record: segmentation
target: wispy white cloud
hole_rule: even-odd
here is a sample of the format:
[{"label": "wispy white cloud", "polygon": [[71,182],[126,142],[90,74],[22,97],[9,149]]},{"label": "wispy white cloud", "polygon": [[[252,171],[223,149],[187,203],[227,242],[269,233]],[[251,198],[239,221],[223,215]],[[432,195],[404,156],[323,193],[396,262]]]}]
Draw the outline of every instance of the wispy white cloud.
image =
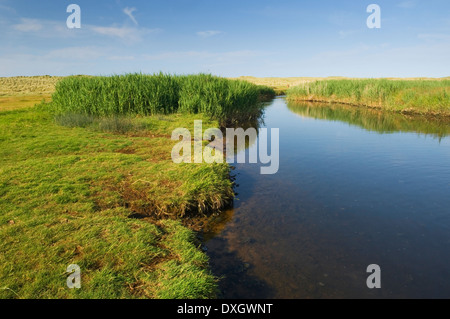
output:
[{"label": "wispy white cloud", "polygon": [[169,60],[190,59],[195,58],[203,60],[206,59],[213,59],[218,62],[227,60],[251,58],[257,56],[267,55],[267,53],[260,52],[256,51],[246,50],[242,50],[240,51],[217,52],[203,51],[186,51],[166,52],[158,54],[152,55],[143,55],[142,57],[147,60]]},{"label": "wispy white cloud", "polygon": [[443,41],[450,42],[450,34],[436,33],[420,33],[419,35],[418,33],[418,38],[423,40],[432,41]]},{"label": "wispy white cloud", "polygon": [[40,20],[34,19],[30,19],[22,18],[20,22],[21,23],[15,24],[11,27],[16,31],[25,32],[37,32],[42,30],[44,26],[43,25]]},{"label": "wispy white cloud", "polygon": [[116,27],[94,26],[90,26],[90,29],[96,33],[102,35],[124,39],[129,38],[135,38],[139,37],[138,34],[138,30],[134,28],[124,27]]},{"label": "wispy white cloud", "polygon": [[[170,73],[194,73],[203,72],[226,76],[233,76],[240,75],[244,69],[251,74],[254,72],[249,69],[256,71],[261,69],[261,65],[266,65],[268,56],[276,54],[273,52],[254,50],[219,51],[199,50],[193,50],[189,51],[176,51],[162,52],[153,54],[141,55],[137,57],[136,61],[143,61],[139,64],[149,67],[156,67],[156,71],[161,70]],[[240,71],[236,73],[235,67],[238,67]]]},{"label": "wispy white cloud", "polygon": [[402,2],[401,2],[397,5],[398,7],[407,9],[414,8],[416,5],[416,1],[414,0],[407,0]]},{"label": "wispy white cloud", "polygon": [[340,38],[343,39],[356,34],[359,31],[355,30],[340,30],[338,33]]},{"label": "wispy white cloud", "polygon": [[56,21],[40,19],[35,19],[21,18],[5,25],[2,31],[4,35],[11,35],[16,39],[20,39],[20,35],[24,35],[29,34],[35,37],[46,38],[56,38],[63,39],[72,38],[80,34],[80,32],[74,32],[66,27],[65,23],[60,21]]},{"label": "wispy white cloud", "polygon": [[165,52],[157,54],[145,54],[141,57],[146,60],[175,60],[189,58],[199,58],[201,59],[210,58],[214,56],[214,54],[206,51],[179,51],[175,52]]},{"label": "wispy white cloud", "polygon": [[23,75],[27,76],[36,75],[47,75],[45,74],[55,75],[86,74],[95,67],[97,60],[67,58],[63,59],[52,58],[53,55],[58,53],[50,53],[45,55],[25,54],[16,54],[4,55],[0,55],[0,76],[12,76]]},{"label": "wispy white cloud", "polygon": [[111,37],[120,39],[128,43],[133,43],[142,41],[144,36],[153,33],[158,33],[162,31],[161,29],[134,28],[125,26],[119,26],[121,27],[113,26],[109,27],[99,26],[89,26],[90,30],[97,34]]},{"label": "wispy white cloud", "polygon": [[10,13],[16,13],[16,10],[13,8],[6,5],[1,4],[1,1],[0,3],[0,11],[6,11]]},{"label": "wispy white cloud", "polygon": [[133,21],[133,23],[136,25],[138,25],[138,23],[136,19],[133,14],[133,12],[137,11],[138,10],[134,7],[131,8],[127,7],[122,11]]},{"label": "wispy white cloud", "polygon": [[135,56],[111,56],[107,58],[108,60],[115,61],[130,61],[135,60]]},{"label": "wispy white cloud", "polygon": [[206,31],[201,31],[197,32],[197,35],[203,38],[207,38],[215,36],[224,33],[221,31],[213,30],[210,30]]},{"label": "wispy white cloud", "polygon": [[[134,60],[134,56],[118,55],[110,54],[114,51],[111,47],[91,46],[73,46],[71,47],[64,47],[47,51],[41,54],[19,54],[15,53],[0,55],[0,76],[25,75],[37,75],[50,74],[54,75],[85,74],[97,74],[98,70],[93,71],[100,61],[130,61]],[[110,70],[120,70],[120,64],[113,64]]]},{"label": "wispy white cloud", "polygon": [[9,34],[17,39],[22,34],[31,34],[36,37],[52,39],[58,39],[79,38],[85,40],[100,36],[118,39],[119,40],[127,44],[132,44],[140,42],[149,34],[155,34],[163,31],[159,28],[151,29],[135,26],[118,25],[106,26],[93,25],[83,24],[81,29],[75,31],[67,28],[65,22],[40,19],[33,19],[21,18],[10,25],[6,24],[2,31],[5,34]]},{"label": "wispy white cloud", "polygon": [[332,50],[321,52],[317,54],[313,57],[309,59],[315,63],[322,63],[330,61],[337,61],[341,59],[358,56],[362,56],[371,50],[371,46],[364,44],[359,45],[345,50]]},{"label": "wispy white cloud", "polygon": [[106,50],[95,47],[69,47],[53,50],[44,55],[43,58],[47,59],[56,60],[54,59],[63,60],[93,60],[97,59],[106,55]]},{"label": "wispy white cloud", "polygon": [[353,21],[355,18],[355,14],[349,11],[338,10],[334,10],[327,18],[328,22],[333,25],[340,27],[345,27],[349,25],[349,21]]}]

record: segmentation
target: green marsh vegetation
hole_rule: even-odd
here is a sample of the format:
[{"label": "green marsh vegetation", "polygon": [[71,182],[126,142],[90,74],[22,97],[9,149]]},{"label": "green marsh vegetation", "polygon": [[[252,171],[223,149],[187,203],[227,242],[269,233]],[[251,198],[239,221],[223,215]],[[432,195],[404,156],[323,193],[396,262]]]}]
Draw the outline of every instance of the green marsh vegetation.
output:
[{"label": "green marsh vegetation", "polygon": [[340,80],[324,80],[305,83],[289,89],[287,95],[289,100],[326,102],[335,103],[343,103],[352,105],[373,107],[396,112],[407,113],[424,114],[438,116],[450,116],[450,81],[446,79],[438,80],[421,79],[415,80],[362,79],[344,79]]},{"label": "green marsh vegetation", "polygon": [[[177,142],[171,140],[171,132],[178,127],[192,127],[195,120],[202,120],[205,128],[218,127],[231,119],[255,116],[257,112],[251,102],[262,100],[262,95],[271,93],[270,89],[235,82],[225,83],[223,79],[206,75],[179,77],[159,74],[154,76],[132,75],[109,77],[68,77],[57,83],[52,103],[43,103],[37,106],[14,109],[14,98],[0,114],[0,298],[214,298],[217,294],[217,280],[210,271],[207,256],[201,252],[193,230],[186,227],[195,224],[195,218],[204,218],[209,212],[220,212],[232,202],[234,195],[229,164],[173,164],[170,151]],[[65,272],[70,263],[81,266],[82,288],[78,290],[67,289]],[[241,111],[238,104],[246,100],[248,93],[248,102]],[[229,91],[214,93],[213,88]],[[206,87],[198,86],[201,81]]]},{"label": "green marsh vegetation", "polygon": [[59,114],[80,114],[96,116],[138,115],[143,116],[162,114],[184,113],[193,114],[204,114],[218,121],[223,126],[234,122],[251,120],[260,117],[262,109],[259,102],[272,98],[275,94],[274,90],[268,87],[255,85],[245,81],[230,80],[205,74],[181,76],[162,74],[153,75],[131,74],[106,77],[71,77],[65,78],[56,85],[56,91],[53,95],[53,104],[55,112]]}]

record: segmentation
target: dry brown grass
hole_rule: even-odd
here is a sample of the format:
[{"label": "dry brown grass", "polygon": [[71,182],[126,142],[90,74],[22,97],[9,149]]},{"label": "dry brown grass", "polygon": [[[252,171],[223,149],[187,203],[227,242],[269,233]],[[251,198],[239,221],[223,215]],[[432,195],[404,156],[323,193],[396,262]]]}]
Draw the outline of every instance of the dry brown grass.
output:
[{"label": "dry brown grass", "polygon": [[31,107],[43,100],[50,101],[52,93],[55,91],[55,85],[62,77],[38,76],[32,77],[16,77],[0,78],[0,111],[8,111]]},{"label": "dry brown grass", "polygon": [[289,88],[297,86],[306,83],[313,82],[318,80],[333,79],[344,79],[344,77],[331,77],[327,78],[321,77],[288,77],[284,78],[278,77],[270,77],[260,78],[249,76],[242,76],[235,79],[247,81],[254,84],[259,85],[263,85],[268,86],[274,88],[278,95],[284,95]]},{"label": "dry brown grass", "polygon": [[261,78],[249,76],[242,76],[236,79],[248,81],[255,84],[262,85],[266,85],[274,87],[279,87],[288,85],[293,86],[308,82],[325,79],[327,78],[304,77],[289,77],[285,78],[277,77],[267,77]]},{"label": "dry brown grass", "polygon": [[9,111],[16,110],[24,108],[31,107],[39,103],[43,100],[47,102],[51,101],[51,95],[27,95],[25,96],[16,96],[0,97],[0,111]]},{"label": "dry brown grass", "polygon": [[55,90],[55,86],[57,82],[61,79],[61,77],[41,76],[34,76],[32,77],[14,77],[0,78],[0,97],[16,96],[45,95],[51,95]]}]

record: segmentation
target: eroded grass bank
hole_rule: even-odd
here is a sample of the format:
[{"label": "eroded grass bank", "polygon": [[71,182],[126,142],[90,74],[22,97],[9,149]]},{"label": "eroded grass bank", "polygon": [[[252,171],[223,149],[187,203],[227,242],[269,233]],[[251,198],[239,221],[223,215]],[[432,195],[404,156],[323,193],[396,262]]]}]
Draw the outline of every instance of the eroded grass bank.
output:
[{"label": "eroded grass bank", "polygon": [[287,93],[288,100],[295,101],[327,102],[332,103],[342,103],[351,105],[372,107],[390,111],[405,113],[450,117],[450,81],[445,79],[439,80],[398,80],[376,79],[345,79],[343,80],[327,80],[305,83],[289,89]]},{"label": "eroded grass bank", "polygon": [[[194,120],[203,120],[204,127],[218,127],[221,113],[207,112],[203,107],[210,105],[202,100],[211,93],[206,89],[187,91],[201,94],[185,104],[199,109],[188,111],[158,108],[175,99],[156,87],[158,94],[147,92],[154,99],[154,111],[92,114],[90,109],[78,112],[86,104],[63,104],[63,95],[85,101],[84,93],[93,98],[98,95],[98,91],[90,92],[87,84],[77,97],[74,92],[57,91],[55,95],[57,103],[0,112],[0,298],[215,298],[217,291],[217,280],[210,271],[207,256],[200,251],[193,231],[183,226],[184,219],[214,211],[219,211],[232,201],[234,193],[228,164],[173,164],[170,152],[177,141],[171,141],[171,132],[178,127],[193,127]],[[123,101],[113,96],[124,89],[120,85],[114,91],[103,87],[103,102],[96,107],[137,107],[143,103],[131,88]],[[72,263],[81,267],[82,289],[70,290],[66,285],[66,269]],[[60,88],[70,83],[84,85],[72,78],[62,82]],[[230,96],[229,92],[213,101]],[[110,96],[115,103],[107,104]],[[178,80],[164,78],[170,82]]]}]

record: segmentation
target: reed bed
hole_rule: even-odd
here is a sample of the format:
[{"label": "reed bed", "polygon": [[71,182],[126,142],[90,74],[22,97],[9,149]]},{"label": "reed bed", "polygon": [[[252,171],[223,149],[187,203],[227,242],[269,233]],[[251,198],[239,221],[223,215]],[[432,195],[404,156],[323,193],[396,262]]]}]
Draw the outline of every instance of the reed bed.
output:
[{"label": "reed bed", "polygon": [[56,91],[53,95],[53,108],[57,114],[86,114],[98,116],[127,115],[141,115],[172,114],[178,112],[184,112],[194,114],[203,113],[208,115],[222,123],[239,119],[250,119],[261,114],[261,100],[274,97],[275,93],[271,88],[252,84],[245,81],[227,79],[205,74],[181,76],[164,74],[160,73],[154,75],[134,74],[118,75],[106,77],[67,77],[56,84]]},{"label": "reed bed", "polygon": [[380,108],[397,112],[442,115],[450,116],[450,80],[399,80],[377,79],[368,79],[346,80],[328,80],[305,83],[288,90],[287,94],[289,100],[306,101],[314,101],[343,103],[361,106],[366,106]]}]

